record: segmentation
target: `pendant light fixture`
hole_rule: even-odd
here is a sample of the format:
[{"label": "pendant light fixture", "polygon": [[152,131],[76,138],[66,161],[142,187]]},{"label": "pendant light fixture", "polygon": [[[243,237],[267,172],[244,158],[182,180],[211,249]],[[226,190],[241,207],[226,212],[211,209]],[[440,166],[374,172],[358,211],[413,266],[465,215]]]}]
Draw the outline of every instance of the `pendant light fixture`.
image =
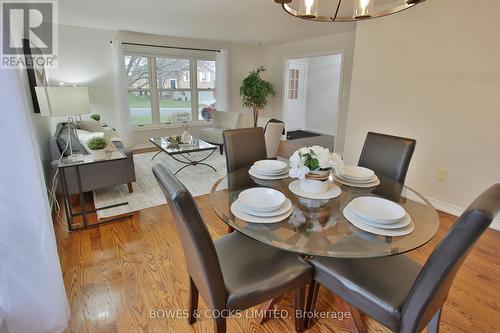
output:
[{"label": "pendant light fixture", "polygon": [[300,18],[312,21],[323,22],[347,22],[358,21],[367,19],[380,17],[397,13],[410,8],[426,0],[273,0],[277,3],[280,4],[285,11],[291,15]]}]

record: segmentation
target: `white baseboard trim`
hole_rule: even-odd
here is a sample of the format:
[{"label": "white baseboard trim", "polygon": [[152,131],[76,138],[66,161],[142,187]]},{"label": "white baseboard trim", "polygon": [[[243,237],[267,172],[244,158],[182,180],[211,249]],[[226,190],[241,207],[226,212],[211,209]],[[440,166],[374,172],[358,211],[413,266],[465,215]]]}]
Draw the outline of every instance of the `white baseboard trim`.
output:
[{"label": "white baseboard trim", "polygon": [[[435,208],[446,213],[456,216],[460,216],[465,210],[465,209],[457,206],[434,199],[430,198],[427,198]],[[489,227],[493,229],[500,231],[500,218],[496,218]]]}]

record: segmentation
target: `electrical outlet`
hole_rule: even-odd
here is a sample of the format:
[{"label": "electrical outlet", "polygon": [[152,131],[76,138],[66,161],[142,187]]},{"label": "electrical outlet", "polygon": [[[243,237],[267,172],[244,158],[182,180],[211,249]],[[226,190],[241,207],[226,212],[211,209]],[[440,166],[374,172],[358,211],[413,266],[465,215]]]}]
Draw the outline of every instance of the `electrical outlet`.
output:
[{"label": "electrical outlet", "polygon": [[444,182],[447,181],[448,173],[449,172],[443,169],[439,169],[437,172],[436,180]]}]

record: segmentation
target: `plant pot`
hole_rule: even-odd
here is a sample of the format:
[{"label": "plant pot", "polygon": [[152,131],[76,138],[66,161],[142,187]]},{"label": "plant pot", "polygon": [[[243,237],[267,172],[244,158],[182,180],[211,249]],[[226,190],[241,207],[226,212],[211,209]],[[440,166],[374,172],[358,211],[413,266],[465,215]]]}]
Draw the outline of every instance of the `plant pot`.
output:
[{"label": "plant pot", "polygon": [[318,194],[325,193],[328,189],[328,182],[324,181],[315,180],[307,179],[302,179],[300,182],[300,187],[303,191],[311,193]]},{"label": "plant pot", "polygon": [[106,154],[105,147],[104,149],[94,150],[90,151],[92,152],[92,156],[94,161],[104,160],[106,158]]},{"label": "plant pot", "polygon": [[313,180],[317,180],[321,181],[328,180],[330,175],[330,170],[319,170],[315,171],[310,171],[306,176],[307,179]]}]

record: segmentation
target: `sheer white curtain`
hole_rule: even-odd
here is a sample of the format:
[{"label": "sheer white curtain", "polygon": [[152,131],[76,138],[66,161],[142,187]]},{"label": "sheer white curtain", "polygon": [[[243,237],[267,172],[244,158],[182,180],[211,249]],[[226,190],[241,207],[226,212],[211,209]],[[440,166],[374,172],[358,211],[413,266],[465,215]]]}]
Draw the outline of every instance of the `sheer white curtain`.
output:
[{"label": "sheer white curtain", "polygon": [[217,66],[216,67],[216,95],[217,111],[230,111],[229,108],[230,103],[229,96],[229,51],[226,49],[221,49],[220,52],[217,52],[216,59]]},{"label": "sheer white curtain", "polygon": [[124,51],[121,41],[117,40],[111,41],[111,46],[113,58],[114,86],[114,97],[115,115],[117,131],[125,146],[130,148],[133,144],[133,137],[127,91],[128,89],[127,80],[125,72]]},{"label": "sheer white curtain", "polygon": [[17,71],[4,69],[0,73],[0,152],[2,159],[0,166],[0,333],[24,333],[28,332],[47,333],[62,332],[65,328],[70,315],[60,267],[53,226],[51,218],[39,152],[36,148],[27,95]]}]

